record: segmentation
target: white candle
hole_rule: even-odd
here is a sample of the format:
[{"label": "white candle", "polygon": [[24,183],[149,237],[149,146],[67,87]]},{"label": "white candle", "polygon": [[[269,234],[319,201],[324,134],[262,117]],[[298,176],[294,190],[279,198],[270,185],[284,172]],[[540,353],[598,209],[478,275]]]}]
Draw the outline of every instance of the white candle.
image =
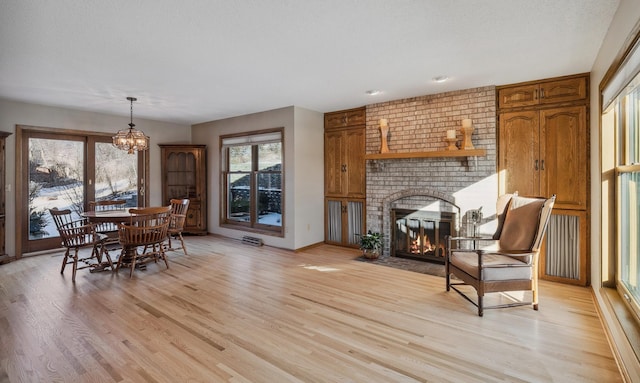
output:
[{"label": "white candle", "polygon": [[453,139],[456,138],[456,130],[452,129],[451,130],[447,130],[447,135],[445,136],[449,139]]},{"label": "white candle", "polygon": [[465,128],[470,128],[472,125],[472,120],[470,119],[463,119],[462,122],[462,127]]},{"label": "white candle", "polygon": [[379,125],[382,127],[387,127],[388,123],[387,119],[380,119],[379,121]]}]

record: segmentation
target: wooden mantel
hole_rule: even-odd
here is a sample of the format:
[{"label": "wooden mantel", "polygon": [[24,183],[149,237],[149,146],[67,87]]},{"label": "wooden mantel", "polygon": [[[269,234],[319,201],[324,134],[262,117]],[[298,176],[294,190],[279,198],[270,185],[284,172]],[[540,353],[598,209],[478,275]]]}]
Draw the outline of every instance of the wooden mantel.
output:
[{"label": "wooden mantel", "polygon": [[397,159],[414,158],[431,158],[454,157],[469,157],[486,156],[486,149],[473,149],[471,150],[452,150],[438,151],[416,152],[408,152],[400,153],[396,152],[392,153],[374,153],[365,155],[365,160]]}]

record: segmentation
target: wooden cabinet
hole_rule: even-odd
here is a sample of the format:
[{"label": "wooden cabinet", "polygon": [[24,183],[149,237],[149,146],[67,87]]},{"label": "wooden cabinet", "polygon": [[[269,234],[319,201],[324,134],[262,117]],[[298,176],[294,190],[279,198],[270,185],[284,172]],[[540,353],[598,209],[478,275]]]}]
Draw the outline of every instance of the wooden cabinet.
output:
[{"label": "wooden cabinet", "polygon": [[333,244],[354,247],[359,247],[359,239],[358,235],[366,233],[365,224],[365,199],[333,198],[329,197],[325,199],[325,209],[326,213],[325,222],[325,242]]},{"label": "wooden cabinet", "polygon": [[365,232],[365,213],[366,183],[365,152],[365,126],[366,120],[365,107],[330,113],[325,114],[325,137],[324,141],[325,159],[325,242],[330,243],[357,247],[356,234],[361,234]]},{"label": "wooden cabinet", "polygon": [[498,114],[499,145],[498,150],[499,190],[500,194],[518,191],[520,195],[549,197],[556,193],[556,199],[547,234],[547,239],[541,255],[540,278],[574,284],[587,285],[589,276],[589,189],[588,75],[577,75],[537,82],[497,88],[499,109]]},{"label": "wooden cabinet", "polygon": [[365,188],[365,131],[364,127],[333,130],[325,132],[325,196],[346,197],[364,198],[366,193]]},{"label": "wooden cabinet", "polygon": [[5,179],[6,175],[5,168],[5,144],[6,138],[12,133],[6,132],[0,132],[0,264],[9,260],[5,250],[5,234],[6,220],[5,187]]},{"label": "wooden cabinet", "polygon": [[357,108],[343,111],[333,112],[325,114],[325,129],[342,128],[352,126],[365,126],[366,122],[366,114],[364,108]]},{"label": "wooden cabinet", "polygon": [[206,178],[206,145],[180,145],[160,144],[161,150],[162,188],[162,200],[164,205],[168,205],[170,200],[188,198],[190,201],[183,233],[198,234],[207,234],[207,201]]},{"label": "wooden cabinet", "polygon": [[498,109],[531,106],[583,100],[587,99],[587,89],[588,77],[583,76],[573,77],[527,84],[506,87],[498,89]]},{"label": "wooden cabinet", "polygon": [[521,195],[549,197],[556,193],[555,209],[585,210],[587,206],[586,185],[587,173],[586,106],[576,106],[547,109],[539,111],[530,110],[500,113],[499,118],[500,129],[499,168],[506,170],[501,176],[504,187],[503,192],[517,190]]}]

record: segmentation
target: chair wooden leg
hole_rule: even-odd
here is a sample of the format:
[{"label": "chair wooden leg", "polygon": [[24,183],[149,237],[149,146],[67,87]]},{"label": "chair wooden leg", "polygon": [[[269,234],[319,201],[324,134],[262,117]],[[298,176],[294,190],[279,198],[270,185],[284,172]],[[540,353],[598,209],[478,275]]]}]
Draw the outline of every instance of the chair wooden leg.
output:
[{"label": "chair wooden leg", "polygon": [[118,272],[121,266],[125,253],[126,253],[124,245],[121,251],[119,258],[118,256],[118,261],[116,265],[116,272]]},{"label": "chair wooden leg", "polygon": [[481,318],[483,315],[483,296],[479,295],[478,296],[478,314]]},{"label": "chair wooden leg", "polygon": [[135,268],[136,258],[137,258],[137,254],[136,254],[132,257],[131,261],[130,274],[130,278],[132,278],[133,272]]},{"label": "chair wooden leg", "polygon": [[109,253],[104,244],[101,247],[101,252],[103,252],[112,271],[113,271],[113,263]]},{"label": "chair wooden leg", "polygon": [[73,259],[72,278],[72,282],[75,283],[76,274],[77,270],[78,258],[78,248],[75,248]]},{"label": "chair wooden leg", "polygon": [[179,232],[179,237],[183,251],[185,255],[188,255],[187,251],[182,234],[180,233]]},{"label": "chair wooden leg", "polygon": [[538,283],[537,278],[534,278],[532,282],[532,302],[533,308],[534,310],[538,310]]},{"label": "chair wooden leg", "polygon": [[68,261],[70,249],[68,248],[67,248],[64,255],[61,267],[61,269],[60,273],[63,274],[67,263]]},{"label": "chair wooden leg", "polygon": [[168,270],[169,266],[168,261],[165,253],[163,248],[161,246],[160,249],[160,255],[161,257],[164,261],[167,268]]}]

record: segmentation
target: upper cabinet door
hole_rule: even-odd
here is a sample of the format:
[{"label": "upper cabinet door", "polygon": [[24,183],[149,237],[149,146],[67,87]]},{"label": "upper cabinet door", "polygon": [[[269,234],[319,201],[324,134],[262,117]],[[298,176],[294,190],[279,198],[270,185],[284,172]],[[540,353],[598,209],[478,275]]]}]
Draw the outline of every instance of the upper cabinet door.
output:
[{"label": "upper cabinet door", "polygon": [[547,81],[529,85],[511,86],[498,89],[498,108],[502,109],[509,108],[524,107],[581,100],[587,99],[587,77],[581,76],[582,77],[569,78],[551,81]]},{"label": "upper cabinet door", "polygon": [[364,156],[365,154],[365,128],[350,129],[345,132],[346,142],[346,161],[347,191],[349,197],[362,198],[366,198],[366,169]]},{"label": "upper cabinet door", "polygon": [[539,116],[538,111],[502,112],[499,117],[499,143],[500,194],[517,192],[523,196],[540,196],[540,171]]},{"label": "upper cabinet door", "polygon": [[342,111],[329,113],[325,114],[325,129],[343,128],[347,127],[365,125],[366,123],[366,112],[364,108],[358,108]]},{"label": "upper cabinet door", "polygon": [[536,83],[535,85],[520,86],[516,87],[503,88],[498,90],[498,108],[507,108],[528,106],[533,105],[537,105],[539,102],[538,97],[539,87]]},{"label": "upper cabinet door", "polygon": [[556,193],[555,209],[562,209],[583,210],[587,208],[587,161],[586,106],[577,106],[575,107],[566,107],[543,110],[540,112],[541,134],[542,139],[541,146],[541,157],[544,161],[541,171],[545,172],[543,179],[542,190],[544,196],[548,197]]},{"label": "upper cabinet door", "polygon": [[346,194],[344,182],[344,176],[346,169],[346,165],[344,155],[346,148],[345,146],[344,133],[341,129],[336,131],[329,131],[325,132],[325,143],[324,147],[325,163],[325,195],[337,197],[343,196]]},{"label": "upper cabinet door", "polygon": [[586,99],[587,93],[587,79],[584,77],[579,77],[577,78],[571,78],[563,80],[541,83],[539,93],[539,99],[541,104],[546,104],[572,101]]}]

